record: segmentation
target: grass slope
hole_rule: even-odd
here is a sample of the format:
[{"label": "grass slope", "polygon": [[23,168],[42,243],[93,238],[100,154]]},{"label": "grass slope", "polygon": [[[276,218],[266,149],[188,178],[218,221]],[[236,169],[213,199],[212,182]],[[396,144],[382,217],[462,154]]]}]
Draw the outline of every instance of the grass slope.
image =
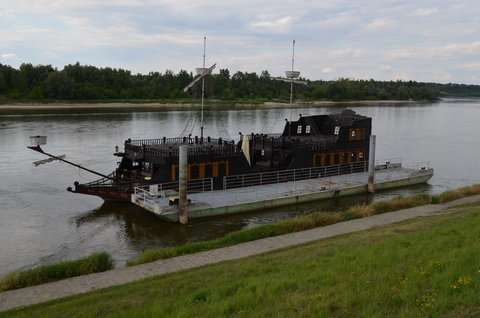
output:
[{"label": "grass slope", "polygon": [[255,240],[295,232],[302,231],[353,219],[400,210],[433,203],[443,203],[469,196],[480,194],[480,185],[473,185],[443,192],[439,195],[432,196],[427,194],[422,193],[407,197],[398,197],[388,200],[381,201],[367,205],[359,205],[351,207],[344,211],[337,213],[318,211],[305,215],[299,216],[272,224],[267,224],[244,230],[236,231],[214,240],[188,243],[178,247],[170,247],[147,249],[135,260],[129,261],[126,265],[131,266],[151,262],[160,259],[164,259],[224,247]]},{"label": "grass slope", "polygon": [[133,283],[2,313],[3,317],[255,317],[480,317],[480,275],[479,270],[480,240],[480,206],[461,213],[416,219],[397,224],[323,240],[240,260],[220,263],[186,271],[154,277]]},{"label": "grass slope", "polygon": [[110,255],[106,253],[97,253],[81,259],[42,266],[19,272],[13,272],[0,278],[0,292],[37,285],[60,280],[72,277],[110,270],[114,267],[113,261]]}]

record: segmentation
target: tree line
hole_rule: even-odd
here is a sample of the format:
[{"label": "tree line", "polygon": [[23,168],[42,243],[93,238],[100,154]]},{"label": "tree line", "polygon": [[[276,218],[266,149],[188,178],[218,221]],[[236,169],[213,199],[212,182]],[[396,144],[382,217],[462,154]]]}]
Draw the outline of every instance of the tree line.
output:
[{"label": "tree line", "polygon": [[[187,92],[183,92],[183,88],[189,84],[195,77],[192,73],[182,70],[176,74],[168,70],[164,72],[151,72],[147,74],[133,74],[127,70],[111,68],[100,68],[79,63],[66,65],[61,71],[49,65],[35,65],[24,63],[17,69],[7,65],[0,64],[0,97],[12,100],[70,100],[74,101],[99,100],[186,99],[201,98],[201,85],[197,85]],[[437,100],[440,88],[413,81],[384,81],[341,79],[334,81],[314,81],[306,80],[306,85],[294,84],[294,98],[307,101],[318,100],[346,101],[355,100]],[[259,74],[239,71],[231,75],[229,69],[220,69],[218,74],[214,74],[206,78],[205,95],[207,99],[228,101],[241,100],[288,100],[290,93],[290,83],[273,80],[267,70]]]},{"label": "tree line", "polygon": [[458,84],[450,83],[446,84],[428,83],[428,86],[438,91],[439,91],[440,96],[464,97],[480,97],[480,85]]}]

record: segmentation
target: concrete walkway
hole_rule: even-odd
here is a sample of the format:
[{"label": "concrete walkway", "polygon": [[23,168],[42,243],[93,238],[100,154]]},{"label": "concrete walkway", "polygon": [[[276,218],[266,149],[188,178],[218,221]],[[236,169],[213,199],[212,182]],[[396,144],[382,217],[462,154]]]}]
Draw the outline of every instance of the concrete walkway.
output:
[{"label": "concrete walkway", "polygon": [[310,230],[257,240],[232,246],[190,255],[186,255],[145,264],[72,278],[46,284],[0,293],[0,312],[10,309],[83,293],[103,288],[127,283],[152,276],[164,274],[224,261],[238,259],[304,243],[390,224],[418,217],[437,215],[441,213],[452,213],[458,210],[446,211],[441,211],[449,207],[480,200],[480,194],[443,204],[422,206],[343,222]]}]

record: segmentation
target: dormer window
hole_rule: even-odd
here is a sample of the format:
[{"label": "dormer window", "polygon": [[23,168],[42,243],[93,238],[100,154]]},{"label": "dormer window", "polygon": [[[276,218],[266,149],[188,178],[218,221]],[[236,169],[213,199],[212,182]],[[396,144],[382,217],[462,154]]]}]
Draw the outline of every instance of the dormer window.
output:
[{"label": "dormer window", "polygon": [[310,132],[311,127],[312,126],[308,125],[306,127],[305,133],[309,134]]},{"label": "dormer window", "polygon": [[299,125],[297,127],[297,134],[301,134],[302,132],[302,127],[303,126]]}]

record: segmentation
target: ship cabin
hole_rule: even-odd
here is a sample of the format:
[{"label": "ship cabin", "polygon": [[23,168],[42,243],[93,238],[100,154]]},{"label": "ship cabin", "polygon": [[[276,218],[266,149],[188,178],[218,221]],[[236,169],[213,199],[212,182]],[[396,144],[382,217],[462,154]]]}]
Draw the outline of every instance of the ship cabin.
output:
[{"label": "ship cabin", "polygon": [[115,172],[116,179],[151,183],[164,183],[178,180],[179,145],[188,145],[187,179],[213,178],[215,188],[221,188],[224,176],[289,169],[293,169],[346,164],[368,160],[369,137],[371,133],[371,118],[359,115],[350,110],[345,110],[338,114],[310,116],[302,116],[296,121],[286,122],[283,133],[279,134],[257,134],[241,135],[239,141],[209,138],[189,137],[134,140],[126,139],[124,152],[118,152],[114,154],[122,158]]}]

